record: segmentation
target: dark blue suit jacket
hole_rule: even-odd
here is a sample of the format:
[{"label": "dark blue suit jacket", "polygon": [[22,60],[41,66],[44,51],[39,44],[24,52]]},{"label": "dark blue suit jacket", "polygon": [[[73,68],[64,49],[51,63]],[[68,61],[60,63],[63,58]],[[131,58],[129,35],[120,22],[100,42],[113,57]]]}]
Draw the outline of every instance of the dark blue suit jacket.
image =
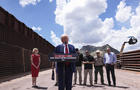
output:
[{"label": "dark blue suit jacket", "polygon": [[[65,45],[62,44],[58,45],[55,49],[55,53],[64,54],[64,46]],[[75,48],[73,45],[69,44],[68,43],[69,53],[69,54],[76,53]],[[73,72],[75,72],[75,64],[76,63],[72,62],[71,61],[70,66]],[[57,67],[63,67],[63,64],[65,63],[61,62],[57,62]]]}]

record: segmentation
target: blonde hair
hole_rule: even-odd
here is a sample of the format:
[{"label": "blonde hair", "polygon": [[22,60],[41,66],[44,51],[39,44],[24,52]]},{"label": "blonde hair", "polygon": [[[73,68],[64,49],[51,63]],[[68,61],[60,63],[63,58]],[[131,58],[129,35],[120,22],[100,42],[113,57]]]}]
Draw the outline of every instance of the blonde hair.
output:
[{"label": "blonde hair", "polygon": [[39,52],[38,48],[33,48],[32,53],[35,53],[35,49],[36,50]]},{"label": "blonde hair", "polygon": [[63,38],[68,38],[69,40],[68,35],[65,34],[61,36],[61,40],[62,42]]}]

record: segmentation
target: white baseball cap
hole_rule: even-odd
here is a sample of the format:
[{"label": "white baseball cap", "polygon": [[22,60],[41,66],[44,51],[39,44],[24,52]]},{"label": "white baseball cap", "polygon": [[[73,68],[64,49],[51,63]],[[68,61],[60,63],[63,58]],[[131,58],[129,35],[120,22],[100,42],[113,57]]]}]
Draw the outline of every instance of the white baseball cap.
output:
[{"label": "white baseball cap", "polygon": [[96,53],[100,53],[100,50],[96,50]]}]

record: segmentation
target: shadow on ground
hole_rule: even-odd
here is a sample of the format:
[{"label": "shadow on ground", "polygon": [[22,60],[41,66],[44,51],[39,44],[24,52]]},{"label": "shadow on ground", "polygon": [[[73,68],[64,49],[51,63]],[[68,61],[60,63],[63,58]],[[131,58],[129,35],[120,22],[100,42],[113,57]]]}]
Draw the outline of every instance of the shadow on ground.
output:
[{"label": "shadow on ground", "polygon": [[[83,86],[84,88],[88,87],[97,88],[104,88],[106,86],[111,87],[124,89],[128,89],[130,87],[124,86],[118,86],[114,87],[113,85],[109,86],[107,85],[109,84],[100,85],[102,84],[96,84],[92,86],[90,85],[80,85],[78,86]],[[77,86],[72,86],[75,87]]]},{"label": "shadow on ground", "polygon": [[47,87],[43,87],[39,86],[35,88],[38,89],[47,90],[49,88]]},{"label": "shadow on ground", "polygon": [[115,86],[118,88],[128,89],[130,87],[122,86]]}]

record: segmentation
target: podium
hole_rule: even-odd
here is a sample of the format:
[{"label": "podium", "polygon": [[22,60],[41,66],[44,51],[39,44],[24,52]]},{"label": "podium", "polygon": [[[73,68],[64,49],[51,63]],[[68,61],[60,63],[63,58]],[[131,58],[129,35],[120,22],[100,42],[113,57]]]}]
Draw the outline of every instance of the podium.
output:
[{"label": "podium", "polygon": [[53,53],[49,55],[49,61],[54,62],[76,62],[78,59],[78,55],[76,53],[70,54],[65,54],[57,53]]},{"label": "podium", "polygon": [[[78,55],[76,53],[68,54],[57,53],[53,53],[49,55],[49,61],[54,62],[59,62],[57,63],[61,62],[59,63],[63,62],[61,63],[69,62],[73,62],[73,63],[78,61]],[[65,63],[62,69],[63,71],[63,76],[65,77],[65,67],[66,69]],[[63,85],[66,86],[65,83],[65,79],[64,77],[63,79]],[[59,77],[58,76],[58,78],[59,78]]]}]

